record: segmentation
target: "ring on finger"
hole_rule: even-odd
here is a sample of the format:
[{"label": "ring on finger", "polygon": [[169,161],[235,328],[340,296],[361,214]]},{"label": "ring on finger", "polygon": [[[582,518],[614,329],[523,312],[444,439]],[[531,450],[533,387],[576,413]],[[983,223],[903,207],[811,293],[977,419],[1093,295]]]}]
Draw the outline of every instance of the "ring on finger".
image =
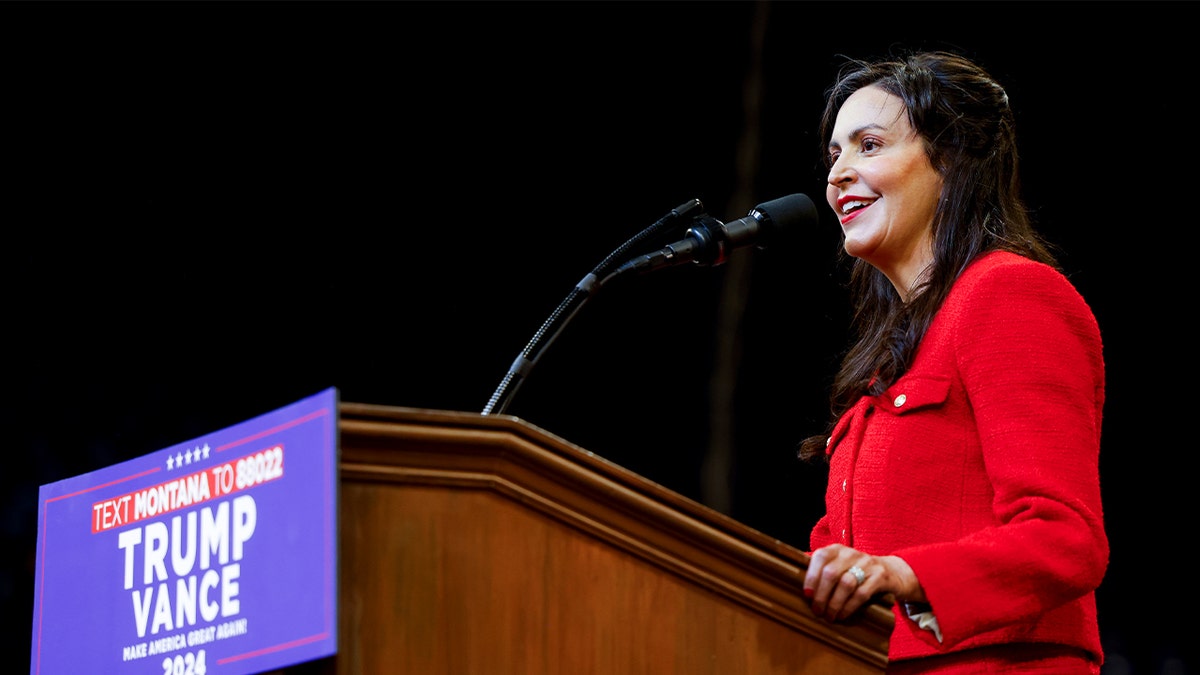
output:
[{"label": "ring on finger", "polygon": [[861,586],[865,579],[866,575],[864,571],[856,565],[851,567],[847,572],[851,574],[855,577],[857,586]]}]

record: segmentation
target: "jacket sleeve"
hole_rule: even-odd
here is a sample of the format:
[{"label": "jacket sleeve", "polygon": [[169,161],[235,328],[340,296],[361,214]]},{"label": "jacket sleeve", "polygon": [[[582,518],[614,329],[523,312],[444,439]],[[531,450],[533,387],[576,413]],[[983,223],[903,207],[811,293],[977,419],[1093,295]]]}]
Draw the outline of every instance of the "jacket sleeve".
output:
[{"label": "jacket sleeve", "polygon": [[1090,309],[1070,282],[1051,267],[1024,262],[992,268],[977,277],[960,279],[963,300],[942,307],[952,313],[954,356],[975,415],[984,462],[994,492],[993,509],[996,524],[961,539],[906,548],[894,552],[908,562],[920,581],[949,646],[981,632],[1024,621],[1076,599],[1097,588],[1108,566],[1109,547],[1103,523],[1098,465],[1105,376],[1099,328]]}]

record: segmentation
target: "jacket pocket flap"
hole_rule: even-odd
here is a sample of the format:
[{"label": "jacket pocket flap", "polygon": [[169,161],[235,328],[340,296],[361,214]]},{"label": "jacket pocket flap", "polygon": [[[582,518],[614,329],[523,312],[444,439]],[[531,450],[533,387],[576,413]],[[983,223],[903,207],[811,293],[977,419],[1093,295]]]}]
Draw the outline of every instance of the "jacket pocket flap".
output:
[{"label": "jacket pocket flap", "polygon": [[879,408],[892,414],[901,415],[921,409],[943,404],[948,396],[951,379],[947,376],[927,376],[904,377],[892,385],[879,399]]}]

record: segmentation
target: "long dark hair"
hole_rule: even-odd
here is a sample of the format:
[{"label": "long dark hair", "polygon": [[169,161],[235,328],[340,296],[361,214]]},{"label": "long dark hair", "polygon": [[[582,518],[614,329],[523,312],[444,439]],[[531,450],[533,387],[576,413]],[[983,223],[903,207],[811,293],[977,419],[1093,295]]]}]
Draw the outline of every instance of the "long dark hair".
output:
[{"label": "long dark hair", "polygon": [[[930,323],[961,272],[980,255],[991,250],[1007,250],[1058,267],[1049,246],[1035,231],[1020,191],[1014,116],[1005,90],[981,67],[960,55],[934,50],[873,62],[852,59],[845,63],[829,92],[820,126],[823,154],[829,143],[838,112],[851,93],[872,84],[903,100],[911,126],[922,139],[930,162],[944,182],[932,223],[933,261],[927,274],[906,304],[885,275],[861,259],[852,260],[849,282],[856,309],[853,318],[855,340],[843,359],[832,386],[831,411],[834,420],[863,395],[879,395],[905,373]],[[824,456],[827,433],[802,440],[798,454],[805,461]]]}]

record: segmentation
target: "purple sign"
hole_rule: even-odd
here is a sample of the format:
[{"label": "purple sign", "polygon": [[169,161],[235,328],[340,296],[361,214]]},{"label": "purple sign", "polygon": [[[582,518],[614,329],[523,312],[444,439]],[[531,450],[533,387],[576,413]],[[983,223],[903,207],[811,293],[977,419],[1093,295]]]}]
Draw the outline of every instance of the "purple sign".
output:
[{"label": "purple sign", "polygon": [[330,389],[286,407],[194,440],[84,475],[40,486],[31,674],[94,672],[178,675],[232,675],[261,672],[336,654],[337,644],[337,391]]}]

